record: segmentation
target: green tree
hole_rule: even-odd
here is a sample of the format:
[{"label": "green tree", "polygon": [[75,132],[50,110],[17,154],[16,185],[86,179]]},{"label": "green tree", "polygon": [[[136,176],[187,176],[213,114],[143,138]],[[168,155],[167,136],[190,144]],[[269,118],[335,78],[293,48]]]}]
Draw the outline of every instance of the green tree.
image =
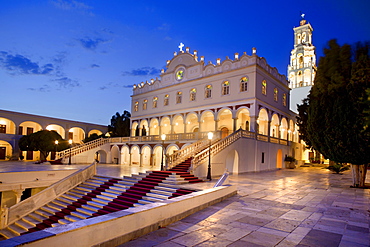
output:
[{"label": "green tree", "polygon": [[130,112],[129,112],[125,110],[121,116],[118,112],[111,118],[111,123],[112,124],[108,125],[108,131],[111,137],[125,137],[130,136],[130,119],[131,115]]},{"label": "green tree", "polygon": [[88,138],[87,136],[86,138],[81,141],[85,143],[101,138],[102,137],[105,137],[104,134],[99,135],[96,133],[91,134]]},{"label": "green tree", "polygon": [[[56,151],[54,150],[60,151],[68,148],[68,142],[63,139],[56,131],[43,130],[24,136],[19,140],[19,146],[20,150],[25,151],[40,151],[41,156],[40,159],[44,161],[51,151]],[[58,141],[58,145],[54,144],[57,139]]]},{"label": "green tree", "polygon": [[370,86],[370,72],[369,43],[359,43],[354,46],[347,45],[339,46],[335,39],[328,42],[328,47],[324,49],[324,57],[320,58],[316,77],[312,88],[308,97],[299,108],[299,117],[298,121],[302,132],[301,138],[327,158],[338,163],[350,163],[353,170],[353,184],[355,187],[364,186],[364,183],[366,175],[367,165],[370,161],[370,147],[369,130],[367,127],[364,115],[367,107],[364,99],[367,97],[366,91]]}]

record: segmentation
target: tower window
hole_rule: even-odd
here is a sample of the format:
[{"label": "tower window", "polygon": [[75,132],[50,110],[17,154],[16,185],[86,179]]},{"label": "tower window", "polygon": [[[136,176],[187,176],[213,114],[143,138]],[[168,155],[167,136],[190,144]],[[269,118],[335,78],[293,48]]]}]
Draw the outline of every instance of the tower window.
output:
[{"label": "tower window", "polygon": [[166,94],[164,100],[164,106],[165,106],[169,105],[169,96],[170,95]]},{"label": "tower window", "polygon": [[179,104],[182,102],[182,93],[180,90],[178,93],[177,91],[176,99],[176,103]]},{"label": "tower window", "polygon": [[205,89],[205,98],[211,98],[212,94],[212,86],[211,85],[207,85]]},{"label": "tower window", "polygon": [[196,90],[194,87],[192,90],[191,88],[190,95],[190,101],[195,101],[196,99]]},{"label": "tower window", "polygon": [[146,110],[147,108],[147,104],[148,100],[145,99],[143,102],[143,110]]},{"label": "tower window", "polygon": [[157,108],[157,105],[158,97],[154,97],[153,100],[153,108]]},{"label": "tower window", "polygon": [[278,99],[278,89],[276,88],[274,88],[274,101],[276,101],[277,103]]},{"label": "tower window", "polygon": [[138,110],[139,104],[138,100],[136,103],[135,101],[134,107],[134,111],[137,112]]},{"label": "tower window", "polygon": [[263,95],[267,95],[267,84],[266,80],[263,80],[262,83],[262,93]]},{"label": "tower window", "polygon": [[287,106],[287,98],[285,93],[284,92],[282,99],[283,106]]},{"label": "tower window", "polygon": [[229,81],[225,81],[224,83],[223,81],[222,88],[222,95],[228,95],[229,93],[229,88],[230,84]]},{"label": "tower window", "polygon": [[248,78],[246,77],[242,77],[240,81],[240,92],[244,92],[248,90]]}]

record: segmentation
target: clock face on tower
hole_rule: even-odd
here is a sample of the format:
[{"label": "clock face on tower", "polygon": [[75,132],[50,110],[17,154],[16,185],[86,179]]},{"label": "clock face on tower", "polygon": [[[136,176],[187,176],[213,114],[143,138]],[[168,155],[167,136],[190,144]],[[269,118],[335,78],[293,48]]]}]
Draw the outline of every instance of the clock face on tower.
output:
[{"label": "clock face on tower", "polygon": [[180,81],[181,80],[183,79],[184,74],[184,70],[183,69],[179,69],[176,73],[176,80]]}]

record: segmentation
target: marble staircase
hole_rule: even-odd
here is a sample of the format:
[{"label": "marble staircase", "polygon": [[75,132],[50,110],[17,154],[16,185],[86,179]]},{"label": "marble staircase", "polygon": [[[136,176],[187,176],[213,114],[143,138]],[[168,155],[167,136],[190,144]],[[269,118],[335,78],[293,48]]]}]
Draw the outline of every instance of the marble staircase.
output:
[{"label": "marble staircase", "polygon": [[0,235],[7,239],[48,228],[71,223],[81,220],[99,216],[126,209],[130,207],[135,207],[188,194],[193,192],[193,190],[184,189],[180,186],[189,183],[203,182],[186,171],[190,165],[189,160],[168,171],[150,171],[130,176],[126,176],[120,179],[105,177],[96,175],[58,197],[49,203],[43,206],[0,231]]}]

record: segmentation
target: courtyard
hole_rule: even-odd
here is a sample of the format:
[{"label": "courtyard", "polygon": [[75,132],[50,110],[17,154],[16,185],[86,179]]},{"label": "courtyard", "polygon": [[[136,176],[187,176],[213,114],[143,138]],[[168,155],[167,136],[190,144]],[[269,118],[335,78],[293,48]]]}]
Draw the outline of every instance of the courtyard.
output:
[{"label": "courtyard", "polygon": [[358,247],[370,245],[369,225],[370,193],[369,189],[350,188],[352,178],[351,171],[346,171],[343,175],[334,174],[330,171],[321,167],[301,167],[296,169],[288,169],[255,173],[249,173],[230,176],[230,183],[238,186],[238,194],[232,197],[196,213],[168,226],[121,245],[119,247],[138,246],[169,246],[174,247],[183,246],[326,246]]}]

